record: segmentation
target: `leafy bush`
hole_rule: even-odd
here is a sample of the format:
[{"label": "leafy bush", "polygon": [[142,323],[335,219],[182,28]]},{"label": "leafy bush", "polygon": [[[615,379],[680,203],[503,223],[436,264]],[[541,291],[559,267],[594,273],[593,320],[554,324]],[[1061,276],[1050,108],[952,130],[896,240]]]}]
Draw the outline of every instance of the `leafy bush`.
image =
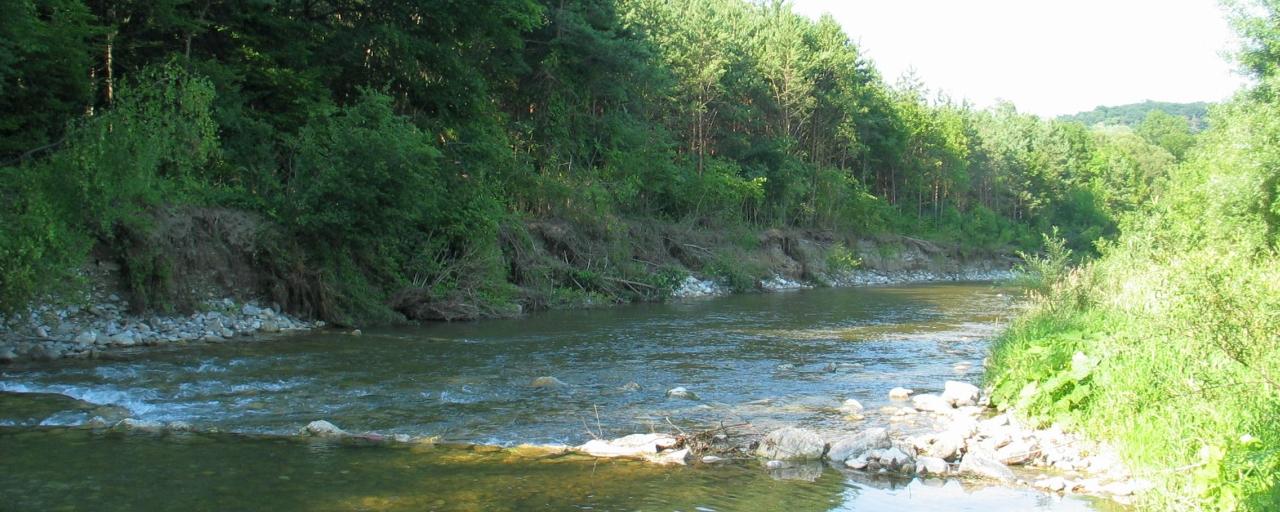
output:
[{"label": "leafy bush", "polygon": [[68,223],[50,203],[38,186],[39,181],[30,168],[0,168],[0,201],[9,206],[0,210],[0,311],[15,311],[44,291],[63,289],[72,275],[71,271],[83,260],[88,248],[87,240],[81,232]]}]

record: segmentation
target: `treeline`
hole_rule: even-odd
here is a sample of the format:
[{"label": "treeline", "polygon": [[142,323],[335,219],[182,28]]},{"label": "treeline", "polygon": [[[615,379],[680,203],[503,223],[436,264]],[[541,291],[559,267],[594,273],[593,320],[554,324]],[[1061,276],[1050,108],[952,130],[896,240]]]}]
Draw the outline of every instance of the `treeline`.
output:
[{"label": "treeline", "polygon": [[1238,60],[1259,84],[1211,111],[1209,128],[1168,176],[1157,181],[1155,199],[1122,216],[1120,237],[1101,246],[1098,259],[1077,268],[1066,267],[1062,249],[1051,251],[1059,257],[1035,261],[1045,280],[1037,306],[1002,338],[993,355],[988,380],[995,388],[992,403],[1021,410],[1035,422],[1067,424],[1118,446],[1139,477],[1150,480],[1157,488],[1140,499],[1149,510],[1280,511],[1280,298],[1280,86],[1280,2],[1259,0],[1234,4],[1234,21],[1245,43]]},{"label": "treeline", "polygon": [[[231,208],[260,215],[274,227],[266,255],[317,314],[373,314],[393,295],[429,284],[438,296],[466,286],[472,299],[510,300],[500,239],[505,227],[535,218],[553,218],[606,227],[611,219],[640,218],[690,222],[708,228],[742,225],[908,233],[989,248],[1032,247],[1041,233],[1056,225],[1079,251],[1114,233],[1114,215],[1142,202],[1179,155],[1186,127],[1162,126],[1147,132],[1090,131],[1082,125],[1021,115],[1010,105],[980,111],[932,93],[909,77],[889,86],[833,19],[800,17],[784,2],[632,0],[240,1],[9,0],[0,27],[0,193],[9,206],[0,215],[0,299],[13,308],[48,289],[91,250],[123,261],[139,309],[168,303],[166,254],[149,243],[157,211],[179,205]],[[459,260],[471,265],[465,273],[450,269]]]},{"label": "treeline", "polygon": [[1208,126],[1210,105],[1204,102],[1180,103],[1149,101],[1117,106],[1100,106],[1090,111],[1069,115],[1059,116],[1058,120],[1078,122],[1091,127],[1096,125],[1113,126],[1125,126],[1137,129],[1152,113],[1157,112],[1184,119],[1194,134],[1202,131]]}]

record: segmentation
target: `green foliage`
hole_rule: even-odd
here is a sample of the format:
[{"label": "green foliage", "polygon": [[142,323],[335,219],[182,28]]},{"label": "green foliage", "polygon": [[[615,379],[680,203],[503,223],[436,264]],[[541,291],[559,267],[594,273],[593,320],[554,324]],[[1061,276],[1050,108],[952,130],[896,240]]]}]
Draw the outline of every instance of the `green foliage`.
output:
[{"label": "green foliage", "polygon": [[837,242],[827,249],[826,266],[829,271],[836,275],[847,273],[851,271],[856,270],[862,266],[862,261],[850,250],[842,242]]},{"label": "green foliage", "polygon": [[62,135],[67,121],[91,105],[93,91],[89,72],[92,49],[90,39],[97,34],[93,16],[83,2],[76,0],[16,0],[3,3],[4,16],[0,16],[0,165],[36,156],[42,151],[56,146]]},{"label": "green foliage", "polygon": [[1145,101],[1145,102],[1116,106],[1100,106],[1090,111],[1058,117],[1060,120],[1080,123],[1087,126],[1099,125],[1112,127],[1121,126],[1137,129],[1153,112],[1158,111],[1181,120],[1193,134],[1202,131],[1208,126],[1210,104],[1204,102],[1184,103],[1176,103]]},{"label": "green foliage", "polygon": [[[1005,105],[983,111],[937,96],[911,77],[890,86],[833,18],[809,19],[784,2],[629,0],[486,0],[451,4],[449,9],[415,2],[252,2],[24,0],[0,24],[0,135],[0,158],[13,157],[68,136],[55,153],[35,152],[21,171],[37,177],[45,200],[70,231],[82,231],[128,263],[130,278],[144,303],[163,303],[172,267],[163,250],[150,250],[148,217],[159,208],[189,204],[246,210],[275,223],[272,258],[301,258],[303,267],[273,262],[311,303],[394,319],[384,305],[417,300],[452,305],[510,297],[503,278],[525,272],[540,290],[571,286],[631,300],[653,296],[603,278],[648,283],[617,243],[596,256],[610,261],[596,276],[504,270],[497,226],[501,219],[557,219],[606,231],[625,217],[748,232],[771,227],[831,230],[862,235],[892,231],[998,250],[1035,247],[1037,233],[1058,225],[1073,250],[1087,253],[1096,240],[1114,236],[1114,219],[1156,193],[1157,182],[1167,171],[1155,146],[1136,136],[1116,143],[1075,124],[1037,119]],[[722,272],[746,289],[750,273],[723,265]],[[1167,146],[1172,139],[1152,121],[1151,140]],[[13,246],[41,246],[28,229]],[[477,264],[460,274],[463,259]]]},{"label": "green foliage", "polygon": [[1189,125],[1184,118],[1172,115],[1160,110],[1152,110],[1137,128],[1135,132],[1150,143],[1166,150],[1178,160],[1184,159],[1186,153],[1194,143],[1194,136]]},{"label": "green foliage", "polygon": [[[1127,215],[1118,241],[1102,245],[1102,258],[1083,267],[1062,273],[1054,255],[1032,262],[1050,269],[1035,308],[997,342],[988,379],[996,390],[992,400],[1004,407],[1017,407],[1037,421],[1070,424],[1094,436],[1119,444],[1133,467],[1160,487],[1144,499],[1152,509],[1237,510],[1271,510],[1279,503],[1280,431],[1273,422],[1280,405],[1277,377],[1280,373],[1280,269],[1271,222],[1279,129],[1275,104],[1241,99],[1214,112],[1213,128],[1202,134],[1201,145],[1162,182],[1160,198]],[[1087,374],[1073,359],[1090,363]],[[1194,468],[1185,472],[1168,472],[1171,467]]]},{"label": "green foliage", "polygon": [[74,282],[72,271],[85,255],[88,247],[87,240],[53,206],[30,168],[0,168],[0,201],[7,205],[0,213],[0,311],[13,311],[24,306],[40,294],[50,290],[65,290],[67,283]]},{"label": "green foliage", "polygon": [[218,137],[209,111],[214,92],[208,82],[192,76],[175,66],[161,66],[143,71],[133,83],[119,89],[114,108],[72,127],[67,136],[66,148],[54,155],[45,166],[44,179],[66,213],[73,216],[93,234],[104,239],[111,238],[121,226],[132,227],[141,222],[146,209],[191,193],[202,182],[204,170],[218,154]]},{"label": "green foliage", "polygon": [[390,97],[366,92],[359,101],[335,115],[317,117],[300,131],[296,145],[296,155],[291,166],[295,171],[283,209],[283,216],[302,237],[318,244],[343,248],[386,242],[403,229],[411,229],[427,220],[427,214],[441,211],[447,186],[436,162],[442,154],[430,144],[429,138],[404,118],[393,113]]}]

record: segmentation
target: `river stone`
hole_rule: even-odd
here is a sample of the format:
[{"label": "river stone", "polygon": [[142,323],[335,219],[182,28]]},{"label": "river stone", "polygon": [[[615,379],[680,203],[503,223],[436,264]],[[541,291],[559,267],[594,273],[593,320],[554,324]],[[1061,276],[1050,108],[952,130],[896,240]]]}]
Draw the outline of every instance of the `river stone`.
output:
[{"label": "river stone", "polygon": [[939,396],[932,394],[921,394],[910,398],[915,409],[928,412],[950,412],[952,408],[951,404]]},{"label": "river stone", "polygon": [[894,471],[901,470],[903,467],[912,462],[912,458],[904,452],[896,447],[892,447],[875,451],[867,457],[871,458],[872,456],[879,461],[881,465]]},{"label": "river stone", "polygon": [[280,328],[276,322],[269,320],[264,320],[261,322],[260,329],[261,331],[267,333],[275,333],[280,332]]},{"label": "river stone", "polygon": [[832,443],[828,452],[828,458],[834,461],[845,461],[851,458],[856,458],[869,451],[877,449],[888,448],[891,444],[887,430],[883,428],[871,428],[854,435],[842,438]]},{"label": "river stone", "polygon": [[817,460],[822,458],[826,451],[827,445],[818,435],[808,430],[788,427],[772,431],[761,440],[756,452],[759,456],[775,460]]},{"label": "river stone", "polygon": [[633,381],[634,382],[629,382],[620,387],[621,391],[634,392],[641,391],[642,389],[641,385]]},{"label": "river stone", "polygon": [[190,424],[186,422],[180,421],[174,421],[168,423],[165,427],[166,430],[170,432],[190,432],[194,431],[194,427]]},{"label": "river stone", "polygon": [[689,453],[689,449],[669,450],[677,444],[676,439],[668,435],[652,433],[650,434],[634,434],[611,440],[594,439],[574,449],[577,451],[594,457],[611,458],[636,458],[662,464],[686,464]]},{"label": "river stone", "polygon": [[1052,492],[1060,492],[1064,490],[1066,486],[1065,478],[1060,477],[1052,477],[1034,482],[1033,486],[1045,490]]},{"label": "river stone", "polygon": [[552,376],[543,376],[535,378],[529,386],[537,388],[558,388],[567,386],[566,384],[557,378]]},{"label": "river stone", "polygon": [[863,406],[857,399],[845,399],[839,409],[840,411],[849,414],[854,414],[859,413],[864,410]]},{"label": "river stone", "polygon": [[10,347],[0,347],[0,362],[5,364],[14,362],[17,358],[16,352]]},{"label": "river stone", "polygon": [[110,343],[121,346],[131,346],[135,344],[136,340],[134,334],[128,331],[126,331],[114,335],[109,338]]},{"label": "river stone", "polygon": [[1019,465],[1024,464],[1032,458],[1037,452],[1036,448],[1030,443],[1023,441],[1014,441],[996,450],[995,455],[998,460],[1004,464],[1009,465]]},{"label": "river stone", "polygon": [[63,350],[59,346],[52,343],[41,343],[33,346],[27,356],[37,361],[50,361],[62,358],[64,354]]},{"label": "river stone", "polygon": [[674,398],[692,400],[698,400],[699,398],[696,394],[683,387],[676,387],[666,391],[666,396],[670,398]]},{"label": "river stone", "polygon": [[976,404],[980,395],[980,390],[975,386],[968,383],[956,381],[946,381],[944,385],[944,391],[942,394],[942,399],[952,405],[958,407],[972,405]]},{"label": "river stone", "polygon": [[311,422],[302,430],[302,434],[318,437],[339,437],[347,435],[347,433],[333,424],[325,420],[317,420]]},{"label": "river stone", "polygon": [[114,427],[115,430],[120,430],[144,432],[158,432],[164,429],[164,425],[158,422],[153,421],[139,420],[132,418],[125,418],[116,423]]},{"label": "river stone", "polygon": [[97,341],[98,337],[97,333],[91,330],[81,332],[74,338],[74,342],[78,344],[85,345],[89,345],[93,344]]},{"label": "river stone", "polygon": [[914,392],[914,390],[900,387],[895,387],[889,391],[888,395],[891,400],[904,401],[908,399]]},{"label": "river stone", "polygon": [[261,309],[251,304],[244,304],[241,309],[242,315],[249,316],[256,316],[261,313]]},{"label": "river stone", "polygon": [[924,456],[916,458],[916,468],[918,473],[924,475],[944,475],[948,472],[949,466],[946,461],[940,458]]},{"label": "river stone", "polygon": [[996,458],[995,454],[988,450],[980,447],[968,450],[961,460],[959,468],[959,473],[1006,482],[1012,482],[1017,479],[1013,472]]},{"label": "river stone", "polygon": [[959,453],[965,444],[965,440],[957,432],[951,431],[945,431],[933,437],[933,441],[924,451],[925,455],[944,460],[953,460]]}]

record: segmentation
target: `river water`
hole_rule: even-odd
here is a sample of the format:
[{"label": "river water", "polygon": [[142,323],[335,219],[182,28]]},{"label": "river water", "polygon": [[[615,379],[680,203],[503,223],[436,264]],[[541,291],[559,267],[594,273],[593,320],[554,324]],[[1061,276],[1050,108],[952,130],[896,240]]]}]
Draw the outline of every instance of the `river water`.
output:
[{"label": "river water", "polygon": [[[878,413],[893,386],[938,392],[946,379],[977,381],[991,337],[1013,311],[1011,293],[988,284],[970,283],[753,294],[686,302],[536,314],[525,318],[371,331],[359,336],[328,332],[255,342],[124,351],[117,359],[8,367],[0,371],[0,391],[9,392],[0,410],[0,509],[31,510],[982,510],[1113,510],[1111,504],[1047,495],[1026,488],[990,487],[957,480],[884,479],[823,466],[768,472],[754,461],[672,468],[575,456],[546,457],[513,447],[520,444],[579,444],[591,438],[732,424],[764,431],[783,425],[800,425],[828,434],[881,425],[908,432],[917,427]],[[290,435],[317,418],[328,420],[349,431],[438,437],[435,445],[316,441]],[[90,417],[108,411],[147,421],[188,423],[207,433],[138,434],[82,427]],[[84,402],[22,406],[12,393],[58,393]],[[852,420],[837,409],[849,397],[866,405],[865,420]],[[666,391],[679,385],[698,395],[696,400],[667,397]],[[532,387],[538,377],[556,377],[564,386]]]}]

